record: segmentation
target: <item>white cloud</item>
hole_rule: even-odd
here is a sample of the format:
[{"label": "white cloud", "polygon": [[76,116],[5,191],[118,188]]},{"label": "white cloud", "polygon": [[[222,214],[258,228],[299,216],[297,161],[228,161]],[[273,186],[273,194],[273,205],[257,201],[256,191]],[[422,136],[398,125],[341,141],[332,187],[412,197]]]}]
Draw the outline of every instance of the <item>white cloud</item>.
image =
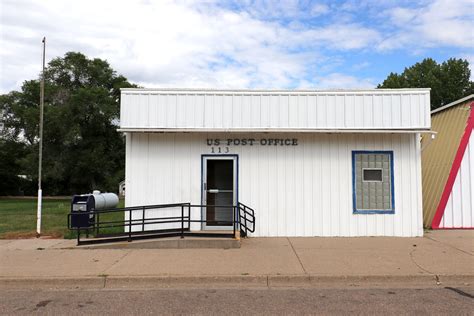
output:
[{"label": "white cloud", "polygon": [[460,56],[458,57],[467,60],[469,63],[469,67],[471,72],[470,79],[472,81],[474,81],[474,53],[470,53],[472,54],[463,54]]},{"label": "white cloud", "polygon": [[307,40],[314,42],[320,41],[320,44],[329,46],[330,48],[347,50],[354,49],[362,49],[377,44],[381,38],[379,32],[373,29],[365,27],[356,23],[349,24],[334,24],[328,27],[318,28],[308,31]]},{"label": "white cloud", "polygon": [[352,76],[339,73],[334,73],[318,78],[317,84],[318,88],[331,89],[368,89],[375,88],[376,84],[369,78],[363,79]]},{"label": "white cloud", "polygon": [[474,44],[474,2],[471,0],[436,0],[428,5],[418,8],[408,8],[398,7],[389,9],[385,12],[389,16],[390,20],[397,29],[379,45],[379,49],[388,50],[400,48],[413,47],[418,49],[429,47],[443,46],[466,47],[472,48]]},{"label": "white cloud", "polygon": [[240,4],[238,8],[248,12],[253,16],[259,19],[268,20],[284,18],[291,18],[306,19],[326,14],[330,12],[329,6],[323,2],[294,0],[274,0],[270,1],[264,0],[236,0],[235,2]]},{"label": "white cloud", "polygon": [[[328,59],[319,53],[321,47],[342,50],[358,49],[373,45],[379,36],[377,31],[355,24],[336,24],[315,28],[292,28],[273,21],[260,20],[244,10],[235,12],[215,5],[211,2],[207,3],[204,11],[202,4],[198,5],[191,1],[180,2],[168,1],[133,2],[127,1],[90,1],[72,2],[56,0],[37,2],[14,0],[2,2],[0,46],[4,48],[0,52],[2,75],[0,89],[4,92],[18,88],[23,80],[36,78],[40,70],[41,50],[41,37],[47,36],[47,59],[63,55],[66,51],[80,51],[88,56],[107,59],[113,67],[132,81],[147,86],[233,87],[237,88],[266,87],[280,88],[297,86],[307,75],[308,68]],[[289,14],[297,14],[295,3],[283,1],[278,9]],[[312,8],[322,14],[326,10],[323,4]]]},{"label": "white cloud", "polygon": [[[0,7],[0,93],[19,88],[23,80],[37,78],[41,68],[41,38],[47,36],[47,60],[60,56],[69,51],[79,51],[90,57],[106,58],[115,69],[131,81],[147,87],[165,86],[170,87],[278,88],[313,87],[374,87],[372,80],[347,76],[342,68],[352,52],[401,49],[411,52],[417,49],[439,45],[452,45],[456,47],[473,48],[473,21],[469,17],[470,1],[460,0],[455,3],[439,0],[420,9],[403,7],[394,0],[377,1],[377,6],[393,7],[382,20],[384,24],[374,26],[372,22],[351,17],[358,10],[363,11],[375,6],[372,1],[350,1],[345,4],[345,19],[336,13],[342,9],[333,4],[329,6],[324,2],[285,0],[279,1],[237,0],[229,4],[220,1],[168,0],[159,1],[91,0],[74,1],[52,0],[44,1],[22,0],[2,0]],[[353,71],[372,66],[363,61],[349,69]],[[378,12],[381,7],[369,9]]]},{"label": "white cloud", "polygon": [[366,62],[361,62],[353,65],[352,68],[354,70],[360,70],[368,67],[372,64],[370,62],[364,61]]},{"label": "white cloud", "polygon": [[329,13],[330,9],[329,8],[326,4],[318,3],[317,3],[312,6],[310,11],[313,16],[316,15],[316,16],[325,14]]}]

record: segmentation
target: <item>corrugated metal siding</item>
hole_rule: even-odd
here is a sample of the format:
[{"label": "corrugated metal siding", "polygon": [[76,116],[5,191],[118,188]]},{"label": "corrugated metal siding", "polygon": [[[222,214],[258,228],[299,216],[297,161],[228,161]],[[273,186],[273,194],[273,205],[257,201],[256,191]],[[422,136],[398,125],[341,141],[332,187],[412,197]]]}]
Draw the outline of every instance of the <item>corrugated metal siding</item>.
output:
[{"label": "corrugated metal siding", "polygon": [[270,129],[430,129],[430,101],[429,90],[386,90],[318,92],[311,92],[219,91],[200,92],[196,91],[179,92],[154,90],[122,90],[120,128],[189,129],[202,129],[206,130],[219,129],[245,129],[249,130]]},{"label": "corrugated metal siding", "polygon": [[468,145],[465,152],[450,195],[440,224],[440,228],[474,228],[474,145],[474,134],[471,133]]},{"label": "corrugated metal siding", "polygon": [[[435,214],[453,162],[456,153],[460,143],[461,138],[466,127],[466,123],[469,116],[469,102],[466,102],[437,113],[432,116],[432,130],[437,132],[436,138],[422,151],[422,170],[423,192],[423,222],[425,227],[431,227],[431,223]],[[428,141],[429,135],[424,135],[422,144]]]},{"label": "corrugated metal siding", "polygon": [[[299,146],[229,146],[229,153],[239,155],[239,200],[256,209],[257,225],[254,236],[419,236],[423,235],[421,204],[421,162],[419,134],[300,134],[254,133],[250,134],[238,134],[238,138],[297,138]],[[180,202],[189,202],[197,204],[201,203],[201,154],[210,154],[211,150],[206,144],[206,138],[231,138],[237,134],[177,133],[131,133],[127,135],[126,183],[127,191],[126,206]],[[352,150],[394,150],[395,214],[377,214],[371,215],[353,214],[352,195]],[[200,219],[200,214],[195,211],[193,218]],[[141,218],[138,212],[133,218]],[[192,229],[199,229],[199,225],[194,225]]]}]

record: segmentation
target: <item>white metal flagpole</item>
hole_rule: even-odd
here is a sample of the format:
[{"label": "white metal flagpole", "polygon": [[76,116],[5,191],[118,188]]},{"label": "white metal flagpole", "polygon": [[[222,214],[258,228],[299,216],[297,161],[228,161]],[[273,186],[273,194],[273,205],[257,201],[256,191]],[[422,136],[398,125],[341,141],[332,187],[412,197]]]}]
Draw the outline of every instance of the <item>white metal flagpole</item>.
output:
[{"label": "white metal flagpole", "polygon": [[42,69],[42,73],[40,87],[40,109],[39,132],[39,155],[38,178],[38,191],[37,214],[37,223],[36,236],[37,238],[41,236],[41,228],[42,206],[42,190],[41,186],[42,172],[42,156],[43,134],[43,122],[44,100],[44,82],[45,60],[45,53],[46,39],[44,36],[42,41],[43,45],[43,52]]}]

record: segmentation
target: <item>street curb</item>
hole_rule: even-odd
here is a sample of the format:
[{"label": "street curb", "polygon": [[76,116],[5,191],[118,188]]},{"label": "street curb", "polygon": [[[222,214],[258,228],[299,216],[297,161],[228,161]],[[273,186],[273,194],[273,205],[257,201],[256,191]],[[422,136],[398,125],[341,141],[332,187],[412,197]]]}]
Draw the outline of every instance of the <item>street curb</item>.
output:
[{"label": "street curb", "polygon": [[0,280],[0,289],[38,289],[42,289],[46,290],[51,289],[99,289],[104,288],[105,282],[105,277],[73,277],[69,278],[59,277],[49,277],[27,278],[1,278]]},{"label": "street curb", "polygon": [[220,276],[147,276],[139,277],[115,276],[107,277],[105,285],[106,288],[114,289],[121,288],[125,289],[142,288],[177,288],[184,287],[188,288],[197,287],[251,287],[267,287],[267,276],[252,276],[248,275],[236,276],[227,276],[224,275]]},{"label": "street curb", "polygon": [[4,290],[32,289],[49,290],[98,289],[153,289],[176,288],[272,288],[293,287],[324,288],[396,288],[462,286],[469,286],[474,284],[474,275],[443,275],[439,276],[427,275],[382,276],[332,276],[310,275],[257,275],[203,276],[104,276],[91,277],[49,277],[27,278],[14,278],[0,277],[0,288]]}]

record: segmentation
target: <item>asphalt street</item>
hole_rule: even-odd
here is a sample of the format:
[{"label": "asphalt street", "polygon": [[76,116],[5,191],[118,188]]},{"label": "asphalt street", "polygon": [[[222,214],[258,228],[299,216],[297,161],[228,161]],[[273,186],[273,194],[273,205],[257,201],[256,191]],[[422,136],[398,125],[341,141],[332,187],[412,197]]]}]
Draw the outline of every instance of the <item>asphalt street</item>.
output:
[{"label": "asphalt street", "polygon": [[171,289],[149,290],[76,290],[64,291],[0,290],[0,315],[28,315],[32,313],[54,315],[78,315],[82,314],[93,315],[146,315],[155,314],[178,315],[182,314],[213,315],[237,315],[259,314],[264,315],[342,314],[427,315],[472,315],[474,310],[474,291],[473,287],[455,288],[439,288],[405,289],[401,288],[391,289],[317,289],[305,288],[269,289]]}]

